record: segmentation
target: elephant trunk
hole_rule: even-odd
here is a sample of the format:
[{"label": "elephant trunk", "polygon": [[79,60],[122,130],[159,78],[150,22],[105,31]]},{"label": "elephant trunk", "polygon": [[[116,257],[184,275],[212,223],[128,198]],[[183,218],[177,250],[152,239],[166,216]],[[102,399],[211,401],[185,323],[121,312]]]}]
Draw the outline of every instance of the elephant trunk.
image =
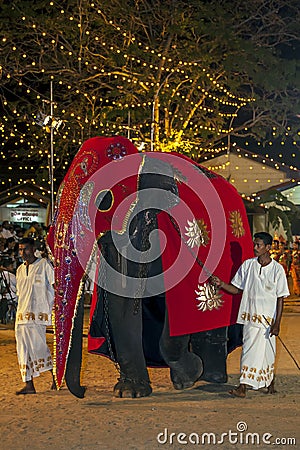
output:
[{"label": "elephant trunk", "polygon": [[72,333],[71,342],[71,346],[69,352],[66,370],[65,378],[67,386],[70,392],[75,396],[79,398],[83,398],[85,393],[86,388],[80,385],[80,377],[82,358],[82,333],[83,329],[84,309],[84,291],[79,300],[77,307],[77,313],[74,320],[74,325]]}]

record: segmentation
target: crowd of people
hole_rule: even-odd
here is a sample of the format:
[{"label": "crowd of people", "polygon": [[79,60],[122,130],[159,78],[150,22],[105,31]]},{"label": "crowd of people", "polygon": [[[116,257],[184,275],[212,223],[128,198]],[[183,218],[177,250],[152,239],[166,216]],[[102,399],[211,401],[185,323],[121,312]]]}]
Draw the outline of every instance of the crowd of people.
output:
[{"label": "crowd of people", "polygon": [[300,240],[294,240],[292,244],[290,245],[282,239],[273,239],[272,247],[270,253],[271,258],[277,261],[284,269],[285,273],[287,277],[290,281],[291,293],[296,296],[300,295]]}]

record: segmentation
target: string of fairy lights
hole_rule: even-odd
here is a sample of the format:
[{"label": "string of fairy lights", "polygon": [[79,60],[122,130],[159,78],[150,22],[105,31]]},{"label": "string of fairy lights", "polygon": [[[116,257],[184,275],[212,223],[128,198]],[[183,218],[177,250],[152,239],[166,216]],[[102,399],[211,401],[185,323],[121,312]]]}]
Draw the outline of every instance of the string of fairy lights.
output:
[{"label": "string of fairy lights", "polygon": [[[93,63],[91,59],[80,54],[76,55],[66,44],[58,43],[44,30],[39,30],[39,24],[34,23],[24,15],[22,21],[45,39],[49,37],[51,45],[56,46],[64,56],[75,60],[88,69],[91,79],[108,79],[110,83],[121,88],[130,86],[131,91],[136,87],[146,92],[160,92],[161,97],[167,93],[169,98],[184,105],[182,113],[167,111],[170,118],[182,124],[186,119],[185,107],[199,111],[203,114],[214,114],[232,125],[227,128],[205,124],[191,118],[188,129],[192,137],[188,136],[193,149],[191,153],[192,158],[204,153],[213,157],[227,150],[229,146],[221,140],[222,136],[230,135],[234,132],[233,121],[238,113],[222,111],[223,108],[239,109],[256,100],[251,97],[247,98],[238,96],[233,93],[199,61],[182,61],[166,56],[161,52],[151,48],[125,32],[112,21],[108,22],[120,35],[135,44],[139,51],[139,56],[131,54],[129,49],[123,51],[117,46],[106,42],[99,36],[93,36],[92,43],[108,54],[118,55],[129,69],[121,71],[117,68],[109,68]],[[54,103],[55,116],[62,118],[63,128],[53,131],[56,137],[77,146],[83,144],[85,129],[92,129],[96,134],[115,133],[123,133],[130,129],[136,139],[141,135],[148,136],[152,122],[151,111],[153,99],[149,100],[125,102],[102,95],[91,95],[71,82],[52,76],[57,88],[85,98],[88,104],[98,104],[98,109],[109,108],[120,108],[129,112],[140,110],[140,114],[145,113],[142,122],[127,124],[99,117],[88,117]],[[8,71],[5,66],[0,66],[0,72],[5,80],[17,84],[24,92],[36,113],[22,121],[24,113],[15,109],[11,111],[9,100],[3,98],[4,113],[0,121],[1,144],[4,149],[0,153],[2,160],[7,160],[6,146],[13,138],[16,149],[24,145],[28,148],[26,165],[19,166],[19,170],[34,170],[34,164],[29,164],[40,156],[49,154],[48,135],[38,128],[39,114],[44,112],[49,103],[49,98],[30,85],[16,73]],[[84,27],[72,14],[68,14],[58,3],[50,1],[50,6],[59,8],[62,15],[90,40],[92,31]],[[202,146],[197,139],[202,132],[215,134],[220,137],[220,145]],[[46,75],[46,70],[28,54],[24,51],[21,58],[37,73]],[[189,88],[185,93],[172,83],[172,77],[179,77],[183,86],[196,88],[197,95],[195,99],[191,98]],[[63,157],[58,152],[54,154],[55,163],[60,163],[64,171],[68,167],[70,154],[66,151]],[[295,140],[291,143],[295,149],[291,156],[299,161],[299,143]],[[18,47],[4,36],[2,40],[3,45],[10,45],[11,51],[16,52]],[[158,73],[166,76],[163,80],[155,81]],[[18,119],[11,127],[10,114]],[[90,8],[96,8],[99,15],[103,13],[92,2]],[[278,131],[274,126],[272,135],[277,139]],[[17,160],[21,158],[16,150],[13,157]],[[213,102],[219,105],[222,109],[212,107]],[[287,127],[286,136],[289,137],[291,129]],[[144,76],[146,72],[152,75],[148,79]],[[284,157],[283,152],[277,154],[280,159]],[[272,139],[264,147],[273,145]],[[7,170],[14,172],[13,164]],[[19,120],[23,125],[23,129],[19,129]],[[129,70],[133,65],[135,69],[134,72]],[[9,93],[9,86],[4,87]],[[252,145],[246,141],[245,146]],[[285,146],[283,139],[280,145]],[[257,142],[258,147],[264,144]],[[199,97],[204,99],[199,103]],[[31,135],[31,142],[27,139]],[[20,178],[19,183],[25,181]],[[208,101],[208,107],[204,100]],[[13,95],[18,95],[13,91]]]}]

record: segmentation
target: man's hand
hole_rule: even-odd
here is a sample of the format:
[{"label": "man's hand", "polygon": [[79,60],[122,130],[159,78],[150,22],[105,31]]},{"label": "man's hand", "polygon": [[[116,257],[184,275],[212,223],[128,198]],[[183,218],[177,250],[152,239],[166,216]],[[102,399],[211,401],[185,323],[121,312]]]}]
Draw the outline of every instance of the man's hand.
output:
[{"label": "man's hand", "polygon": [[278,326],[275,322],[272,326],[271,324],[270,331],[270,336],[278,336],[279,334],[280,329],[279,324]]},{"label": "man's hand", "polygon": [[228,284],[223,281],[218,277],[214,275],[213,274],[210,278],[210,281],[212,285],[219,289],[222,289],[233,295],[243,292],[240,290],[230,283]]},{"label": "man's hand", "polygon": [[213,274],[210,278],[210,280],[211,284],[217,288],[222,288],[224,284],[224,283],[221,279],[214,275]]}]

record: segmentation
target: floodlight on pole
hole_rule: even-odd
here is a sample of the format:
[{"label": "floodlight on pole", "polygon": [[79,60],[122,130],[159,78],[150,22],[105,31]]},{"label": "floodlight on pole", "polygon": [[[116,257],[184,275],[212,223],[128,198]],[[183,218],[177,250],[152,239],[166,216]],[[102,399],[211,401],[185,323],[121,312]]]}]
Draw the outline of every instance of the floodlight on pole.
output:
[{"label": "floodlight on pole", "polygon": [[44,128],[46,132],[50,133],[50,154],[48,155],[49,167],[49,173],[50,195],[50,222],[52,222],[54,215],[54,130],[58,130],[63,124],[64,126],[64,121],[57,117],[54,117],[54,105],[55,103],[53,97],[53,80],[50,80],[50,99],[43,99],[42,101],[47,104],[50,104],[50,115],[46,115],[43,111],[39,111],[36,117],[36,123]]},{"label": "floodlight on pole", "polygon": [[54,215],[54,130],[58,130],[63,124],[63,120],[60,119],[54,116],[54,110],[53,87],[53,79],[50,82],[50,116],[44,116],[42,125],[46,128],[46,131],[50,133],[50,145],[49,168],[49,173],[50,193],[51,197],[50,198],[50,221],[52,222]]}]

